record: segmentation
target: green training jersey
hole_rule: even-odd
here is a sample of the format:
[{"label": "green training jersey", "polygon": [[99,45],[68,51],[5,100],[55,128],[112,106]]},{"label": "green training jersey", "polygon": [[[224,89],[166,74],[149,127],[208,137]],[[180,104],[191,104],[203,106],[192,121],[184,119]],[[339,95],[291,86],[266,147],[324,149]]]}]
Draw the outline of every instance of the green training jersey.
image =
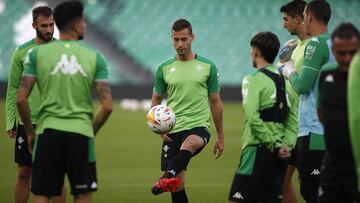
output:
[{"label": "green training jersey", "polygon": [[304,60],[304,56],[305,48],[307,44],[309,41],[309,39],[305,39],[303,40],[298,39],[298,44],[294,50],[293,51],[291,57],[292,61],[293,59],[295,63],[295,71],[299,73],[302,69],[303,64]]},{"label": "green training jersey", "polygon": [[[255,73],[246,76],[243,80],[242,84],[243,106],[245,112],[244,127],[242,137],[242,149],[244,149],[248,146],[252,145],[263,144],[270,150],[283,146],[288,146],[289,148],[293,148],[296,142],[297,121],[295,112],[297,108],[294,108],[294,101],[292,93],[288,90],[291,88],[287,85],[286,86],[288,105],[290,109],[287,120],[283,123],[271,122],[264,122],[260,117],[260,111],[272,107],[276,101],[276,87],[274,82],[267,76],[263,73],[257,70]],[[276,68],[272,66],[269,66],[265,69],[280,75],[280,74]]]},{"label": "green training jersey", "polygon": [[[360,183],[360,130],[359,126],[360,122],[360,109],[359,105],[360,101],[360,51],[353,57],[349,72],[348,89],[348,105],[350,134],[352,145],[355,162],[355,167],[357,174],[358,179],[358,183]],[[358,184],[358,189],[360,193],[360,184]]]},{"label": "green training jersey", "polygon": [[173,133],[194,128],[195,127],[204,127],[209,128],[210,126],[209,117],[210,119],[209,96],[210,93],[216,93],[220,91],[218,80],[218,72],[214,63],[200,56],[196,55],[195,59],[187,61],[180,61],[175,58],[169,60],[161,64],[157,69],[155,77],[155,82],[153,92],[162,95],[168,94],[167,105],[172,108],[176,116],[176,124],[172,132]]},{"label": "green training jersey", "polygon": [[291,74],[290,79],[289,79],[292,85],[300,95],[299,107],[298,116],[298,136],[306,136],[312,133],[323,135],[323,127],[319,120],[317,115],[316,104],[316,94],[317,96],[316,81],[322,66],[327,63],[334,61],[330,46],[331,41],[328,33],[323,33],[318,36],[314,37],[310,39],[306,46],[304,54],[304,59],[303,68],[299,74],[295,73]]},{"label": "green training jersey", "polygon": [[[301,72],[304,60],[304,56],[305,48],[307,44],[309,41],[309,39],[302,40],[298,39],[298,44],[294,50],[291,56],[291,59],[294,60],[295,64],[295,69],[297,73],[299,73]],[[286,80],[287,85],[290,87],[289,89],[294,100],[294,103],[293,108],[295,109],[296,117],[298,116],[299,99],[299,95],[296,91],[294,87],[290,84],[289,80]]]},{"label": "green training jersey", "polygon": [[[6,98],[6,129],[7,131],[13,128],[16,118],[16,98],[20,84],[22,74],[24,70],[23,63],[25,57],[28,51],[37,45],[33,39],[17,47],[13,53],[11,61],[10,69],[9,73],[7,89]],[[30,113],[32,123],[35,124],[37,115],[39,110],[40,103],[39,96],[39,91],[36,85],[35,85],[32,90],[30,94],[28,99],[29,103]]]},{"label": "green training jersey", "polygon": [[93,110],[91,93],[93,81],[108,80],[108,74],[105,59],[98,52],[83,45],[77,41],[64,41],[60,40],[36,47],[28,54],[24,62],[25,64],[24,76],[35,76],[40,94],[40,107],[36,131],[37,134],[42,134],[46,128],[77,133],[90,137],[94,135],[92,124],[93,122]]}]

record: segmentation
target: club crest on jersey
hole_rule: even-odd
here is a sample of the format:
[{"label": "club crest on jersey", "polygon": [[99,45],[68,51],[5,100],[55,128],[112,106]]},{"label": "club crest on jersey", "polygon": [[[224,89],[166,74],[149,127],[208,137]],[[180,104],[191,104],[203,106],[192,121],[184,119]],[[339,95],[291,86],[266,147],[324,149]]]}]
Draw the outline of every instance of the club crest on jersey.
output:
[{"label": "club crest on jersey", "polygon": [[80,64],[79,64],[75,55],[71,55],[69,60],[69,58],[68,55],[64,54],[63,53],[60,60],[57,64],[56,67],[52,70],[50,74],[53,75],[54,75],[59,71],[66,75],[74,75],[79,72],[82,76],[87,77],[87,75]]},{"label": "club crest on jersey", "polygon": [[195,68],[199,71],[201,71],[204,67],[202,65],[198,64]]}]

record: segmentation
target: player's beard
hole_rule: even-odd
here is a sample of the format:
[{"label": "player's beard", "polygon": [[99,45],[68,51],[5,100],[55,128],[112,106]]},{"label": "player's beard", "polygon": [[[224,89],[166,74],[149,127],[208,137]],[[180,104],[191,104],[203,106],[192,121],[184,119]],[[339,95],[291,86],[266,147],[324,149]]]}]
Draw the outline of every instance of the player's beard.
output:
[{"label": "player's beard", "polygon": [[42,41],[47,42],[51,41],[53,37],[53,33],[48,33],[44,34],[47,36],[44,36],[40,31],[40,30],[36,29],[36,33],[37,37],[41,39]]},{"label": "player's beard", "polygon": [[255,60],[253,60],[253,67],[256,68],[257,68],[257,64]]},{"label": "player's beard", "polygon": [[185,49],[177,49],[177,54],[181,56],[185,56],[187,54],[187,50]]}]

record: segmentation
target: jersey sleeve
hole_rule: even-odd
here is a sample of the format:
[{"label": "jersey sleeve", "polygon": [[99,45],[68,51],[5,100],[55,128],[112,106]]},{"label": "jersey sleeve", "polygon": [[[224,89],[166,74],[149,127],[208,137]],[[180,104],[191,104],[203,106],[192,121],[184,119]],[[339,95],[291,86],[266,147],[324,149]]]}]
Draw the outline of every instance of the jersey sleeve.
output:
[{"label": "jersey sleeve", "polygon": [[325,51],[328,49],[326,44],[319,42],[317,38],[314,38],[310,40],[305,49],[304,58],[304,62],[302,67],[302,71],[299,74],[295,72],[290,77],[290,81],[292,85],[299,94],[308,94],[315,83],[320,70],[323,64],[325,64],[328,59],[328,55]]},{"label": "jersey sleeve", "polygon": [[14,52],[12,56],[10,67],[10,69],[8,79],[6,98],[6,129],[7,131],[13,128],[16,118],[16,97],[19,87],[23,69],[21,62],[21,60],[19,54],[19,49],[17,48]]},{"label": "jersey sleeve", "polygon": [[[358,181],[360,183],[360,129],[358,126],[360,122],[360,109],[359,107],[360,97],[360,53],[359,51],[358,53],[353,59],[350,68],[348,84],[348,105],[349,119],[350,135],[353,151],[355,163],[356,164],[355,168],[357,173]],[[358,186],[358,190],[360,193],[360,184]]]},{"label": "jersey sleeve", "polygon": [[243,79],[242,86],[242,88],[243,106],[246,117],[250,126],[251,132],[261,143],[270,143],[271,141],[270,137],[267,133],[263,120],[260,117],[260,92],[259,83],[255,78],[251,76],[248,76]]},{"label": "jersey sleeve", "polygon": [[32,76],[36,77],[36,68],[37,48],[32,48],[34,49],[30,49],[26,55],[23,63],[24,67],[23,76],[28,75],[28,76]]},{"label": "jersey sleeve", "polygon": [[108,73],[106,61],[103,55],[102,55],[98,53],[96,55],[96,71],[94,79],[95,81],[108,80]]},{"label": "jersey sleeve", "polygon": [[153,92],[161,95],[165,94],[167,89],[167,85],[164,79],[163,72],[163,66],[159,66],[155,74],[155,79],[154,83]]},{"label": "jersey sleeve", "polygon": [[209,77],[207,81],[208,92],[211,93],[215,93],[220,91],[219,82],[219,73],[215,65],[213,64],[211,64],[210,68],[210,72]]}]

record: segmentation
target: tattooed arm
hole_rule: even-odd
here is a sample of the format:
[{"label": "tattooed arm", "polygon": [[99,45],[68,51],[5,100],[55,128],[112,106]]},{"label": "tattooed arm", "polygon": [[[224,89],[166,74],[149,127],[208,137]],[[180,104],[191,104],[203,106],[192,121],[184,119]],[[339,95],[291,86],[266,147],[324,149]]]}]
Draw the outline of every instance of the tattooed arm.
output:
[{"label": "tattooed arm", "polygon": [[109,81],[96,81],[96,90],[100,98],[100,101],[101,105],[96,114],[95,117],[93,124],[94,134],[96,134],[105,122],[111,113],[112,111],[112,98],[110,86],[108,82]]},{"label": "tattooed arm", "polygon": [[22,121],[24,125],[25,131],[27,135],[28,139],[28,144],[30,153],[32,151],[32,147],[33,141],[35,138],[35,131],[32,124],[30,117],[30,111],[28,103],[28,97],[31,91],[36,80],[37,79],[33,76],[25,76],[27,75],[23,76],[21,81],[20,86],[16,100],[16,102],[19,114]]}]

